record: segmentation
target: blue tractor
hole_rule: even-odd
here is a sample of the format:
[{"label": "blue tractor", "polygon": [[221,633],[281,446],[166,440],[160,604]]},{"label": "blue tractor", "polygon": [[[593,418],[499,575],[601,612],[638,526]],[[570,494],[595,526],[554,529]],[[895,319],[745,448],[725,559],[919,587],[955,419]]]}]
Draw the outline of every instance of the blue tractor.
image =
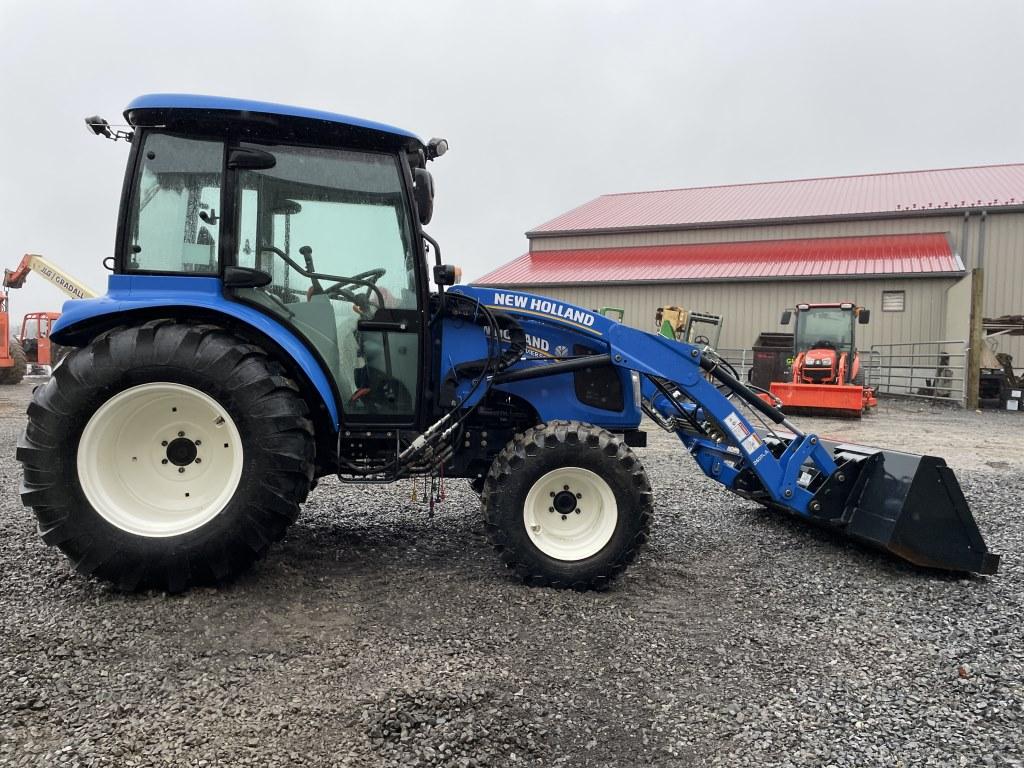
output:
[{"label": "blue tractor", "polygon": [[630,564],[648,537],[654,506],[652,489],[634,447],[645,445],[644,423],[674,433],[707,476],[747,499],[812,520],[927,567],[994,574],[999,557],[988,552],[953,473],[939,458],[822,442],[798,429],[775,407],[762,401],[713,350],[633,329],[587,309],[524,292],[463,286],[424,227],[431,219],[435,186],[425,165],[447,151],[444,140],[423,141],[405,130],[331,113],[235,99],[163,94],[140,97],[127,106],[127,128],[116,130],[98,117],[86,120],[93,132],[130,145],[107,294],[67,303],[51,338],[73,350],[35,394],[17,455],[23,466],[22,501],[34,510],[43,541],[60,548],[81,572],[111,581],[122,589],[184,590],[192,585],[223,582],[244,570],[284,534],[319,477],[330,474],[359,484],[438,475],[467,478],[481,499],[487,533],[503,560],[529,584],[582,589],[604,587]]}]

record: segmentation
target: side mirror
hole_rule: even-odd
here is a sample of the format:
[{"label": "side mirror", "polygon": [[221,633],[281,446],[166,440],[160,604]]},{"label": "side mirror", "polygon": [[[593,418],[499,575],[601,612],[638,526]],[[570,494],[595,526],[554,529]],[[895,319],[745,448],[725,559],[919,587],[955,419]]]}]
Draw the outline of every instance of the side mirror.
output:
[{"label": "side mirror", "polygon": [[859,324],[868,324],[870,320],[870,309],[860,308],[858,315],[858,320]]},{"label": "side mirror", "polygon": [[88,117],[84,119],[88,130],[93,134],[98,136],[111,137],[112,133],[110,129],[108,121],[97,115]]},{"label": "side mirror", "polygon": [[413,172],[414,187],[413,194],[418,215],[421,225],[429,224],[432,218],[434,193],[434,184],[431,173],[421,168],[416,168]]},{"label": "side mirror", "polygon": [[782,325],[786,325],[790,324],[792,317],[792,311],[788,309],[784,310],[780,319],[780,322]]}]

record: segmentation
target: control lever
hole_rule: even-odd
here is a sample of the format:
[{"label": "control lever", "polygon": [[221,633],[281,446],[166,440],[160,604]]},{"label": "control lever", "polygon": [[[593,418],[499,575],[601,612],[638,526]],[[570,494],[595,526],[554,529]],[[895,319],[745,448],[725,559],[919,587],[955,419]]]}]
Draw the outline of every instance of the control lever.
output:
[{"label": "control lever", "polygon": [[[312,250],[310,246],[307,245],[300,247],[299,252],[304,258],[306,269],[309,273],[315,273],[314,263],[312,256]],[[324,291],[318,278],[314,276],[311,278],[314,294],[323,294]]]}]

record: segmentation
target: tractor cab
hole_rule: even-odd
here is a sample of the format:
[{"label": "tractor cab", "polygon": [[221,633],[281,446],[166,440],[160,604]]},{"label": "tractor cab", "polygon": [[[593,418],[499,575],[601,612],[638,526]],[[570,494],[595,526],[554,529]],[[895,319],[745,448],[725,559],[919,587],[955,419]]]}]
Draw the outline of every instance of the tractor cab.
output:
[{"label": "tractor cab", "polygon": [[54,365],[60,360],[61,348],[51,342],[50,336],[53,325],[60,318],[60,313],[54,312],[34,312],[25,314],[20,332],[16,337],[25,353],[27,362],[35,368]]},{"label": "tractor cab", "polygon": [[793,338],[793,363],[794,381],[823,384],[848,382],[858,375],[859,364],[856,347],[855,326],[869,321],[871,311],[848,302],[815,304],[800,303],[792,310],[788,309],[783,312],[781,323],[787,326],[796,314],[795,332]]},{"label": "tractor cab", "polygon": [[[154,278],[152,288],[173,285],[180,291],[217,291],[219,303],[234,303],[250,308],[287,329],[308,349],[326,376],[340,420],[373,424],[414,424],[428,360],[426,325],[429,290],[422,225],[430,221],[434,184],[424,165],[448,149],[443,139],[426,143],[401,129],[328,113],[219,98],[152,95],[135,100],[124,113],[134,129],[114,262],[115,275]],[[97,117],[86,121],[97,134],[110,134],[109,126]]]}]

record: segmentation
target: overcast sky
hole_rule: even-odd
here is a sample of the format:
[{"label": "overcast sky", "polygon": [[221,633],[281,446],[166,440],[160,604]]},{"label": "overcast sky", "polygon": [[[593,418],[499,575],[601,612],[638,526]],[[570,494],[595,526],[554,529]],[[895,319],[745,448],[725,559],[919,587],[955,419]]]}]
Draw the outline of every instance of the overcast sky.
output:
[{"label": "overcast sky", "polygon": [[[13,267],[26,250],[45,254],[97,289],[106,287],[102,259],[111,254],[126,147],[89,136],[81,119],[96,112],[117,123],[124,106],[139,93],[173,91],[225,95],[297,104],[369,118],[449,140],[452,151],[431,166],[439,192],[431,232],[443,245],[446,261],[462,265],[471,279],[527,251],[524,231],[604,193],[818,176],[1024,161],[1024,2],[969,2],[781,2],[639,2],[586,0],[493,2],[309,2],[147,1],[87,3],[0,0],[0,144],[5,154],[0,189],[3,265]],[[64,297],[36,276],[12,298],[12,313],[58,308]]]}]

